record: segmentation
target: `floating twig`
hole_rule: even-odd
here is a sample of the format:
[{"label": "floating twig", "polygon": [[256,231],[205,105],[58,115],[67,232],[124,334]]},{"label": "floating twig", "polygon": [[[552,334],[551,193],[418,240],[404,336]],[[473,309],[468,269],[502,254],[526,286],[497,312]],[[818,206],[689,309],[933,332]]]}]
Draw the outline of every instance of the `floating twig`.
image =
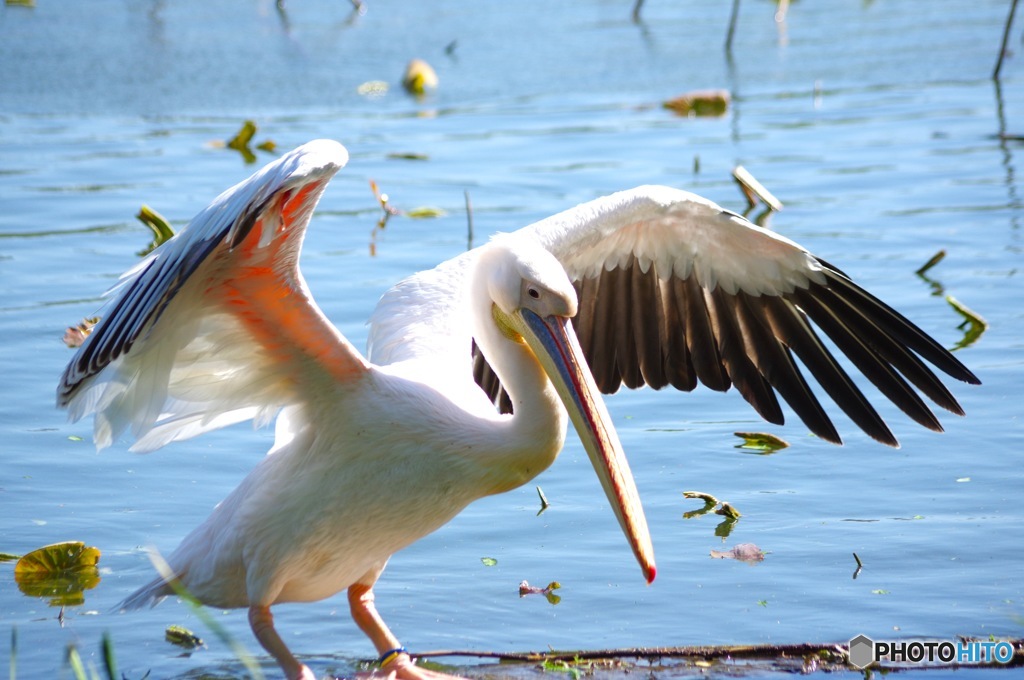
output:
[{"label": "floating twig", "polygon": [[944,259],[946,255],[946,251],[943,248],[936,253],[924,264],[920,268],[916,270],[916,274],[923,277],[926,272]]},{"label": "floating twig", "polygon": [[863,567],[863,563],[855,551],[852,553],[857,565],[856,569],[852,576],[852,580],[856,580]]}]

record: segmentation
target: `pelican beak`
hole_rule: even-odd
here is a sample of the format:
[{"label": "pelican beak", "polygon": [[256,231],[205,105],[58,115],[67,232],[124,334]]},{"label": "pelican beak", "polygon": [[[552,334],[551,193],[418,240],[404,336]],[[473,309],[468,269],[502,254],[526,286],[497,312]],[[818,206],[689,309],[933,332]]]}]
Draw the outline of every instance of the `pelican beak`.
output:
[{"label": "pelican beak", "polygon": [[617,518],[648,583],[654,580],[656,572],[650,535],[637,489],[622,447],[568,317],[554,315],[543,317],[528,309],[520,308],[518,316],[522,319],[521,334],[538,358],[561,398],[589,456]]}]

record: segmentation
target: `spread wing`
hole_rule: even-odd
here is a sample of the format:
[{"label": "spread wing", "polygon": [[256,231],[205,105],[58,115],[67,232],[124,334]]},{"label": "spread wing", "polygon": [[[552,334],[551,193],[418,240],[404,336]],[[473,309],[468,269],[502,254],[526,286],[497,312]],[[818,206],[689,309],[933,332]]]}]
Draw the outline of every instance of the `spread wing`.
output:
[{"label": "spread wing", "polygon": [[[666,187],[646,186],[600,198],[524,228],[563,263],[579,294],[579,312],[573,321],[598,386],[606,393],[646,385],[691,390],[699,383],[723,392],[733,385],[768,422],[783,424],[778,395],[788,403],[811,431],[827,441],[841,443],[838,432],[805,378],[797,358],[836,403],[866,434],[887,445],[898,446],[897,439],[820,338],[819,330],[887,397],[911,418],[929,429],[941,431],[941,424],[918,393],[960,416],[963,409],[926,363],[959,380],[977,385],[978,379],[951,354],[910,321],[850,280],[844,273],[794,243],[694,194]],[[481,357],[476,357],[477,381],[496,402],[501,399],[500,385]]]},{"label": "spread wing", "polygon": [[185,228],[122,278],[96,327],[64,371],[57,392],[57,405],[69,408],[72,420],[95,413],[96,444],[103,448],[129,427],[138,441],[133,448],[145,451],[244,419],[269,420],[285,405],[300,403],[318,382],[351,380],[367,369],[364,359],[324,316],[313,300],[298,267],[299,252],[310,217],[329,180],[348,160],[346,149],[336,142],[321,139],[298,147],[220,196]]}]

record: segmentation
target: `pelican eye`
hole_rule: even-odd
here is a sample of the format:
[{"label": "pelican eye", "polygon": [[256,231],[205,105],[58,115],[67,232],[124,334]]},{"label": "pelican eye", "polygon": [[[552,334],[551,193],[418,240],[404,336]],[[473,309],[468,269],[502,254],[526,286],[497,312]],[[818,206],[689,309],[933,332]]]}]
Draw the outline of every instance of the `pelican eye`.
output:
[{"label": "pelican eye", "polygon": [[540,295],[539,291],[535,288],[530,287],[532,288],[528,288],[528,294],[531,298],[535,299],[539,299]]}]

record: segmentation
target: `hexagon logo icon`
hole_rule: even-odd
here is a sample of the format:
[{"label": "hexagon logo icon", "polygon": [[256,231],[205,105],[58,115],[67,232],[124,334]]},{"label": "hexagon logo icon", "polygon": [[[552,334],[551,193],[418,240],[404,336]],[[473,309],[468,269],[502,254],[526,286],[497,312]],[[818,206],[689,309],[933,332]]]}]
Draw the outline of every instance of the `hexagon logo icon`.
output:
[{"label": "hexagon logo icon", "polygon": [[852,665],[861,669],[871,664],[874,660],[874,643],[871,639],[864,635],[860,634],[849,641],[849,660]]}]

